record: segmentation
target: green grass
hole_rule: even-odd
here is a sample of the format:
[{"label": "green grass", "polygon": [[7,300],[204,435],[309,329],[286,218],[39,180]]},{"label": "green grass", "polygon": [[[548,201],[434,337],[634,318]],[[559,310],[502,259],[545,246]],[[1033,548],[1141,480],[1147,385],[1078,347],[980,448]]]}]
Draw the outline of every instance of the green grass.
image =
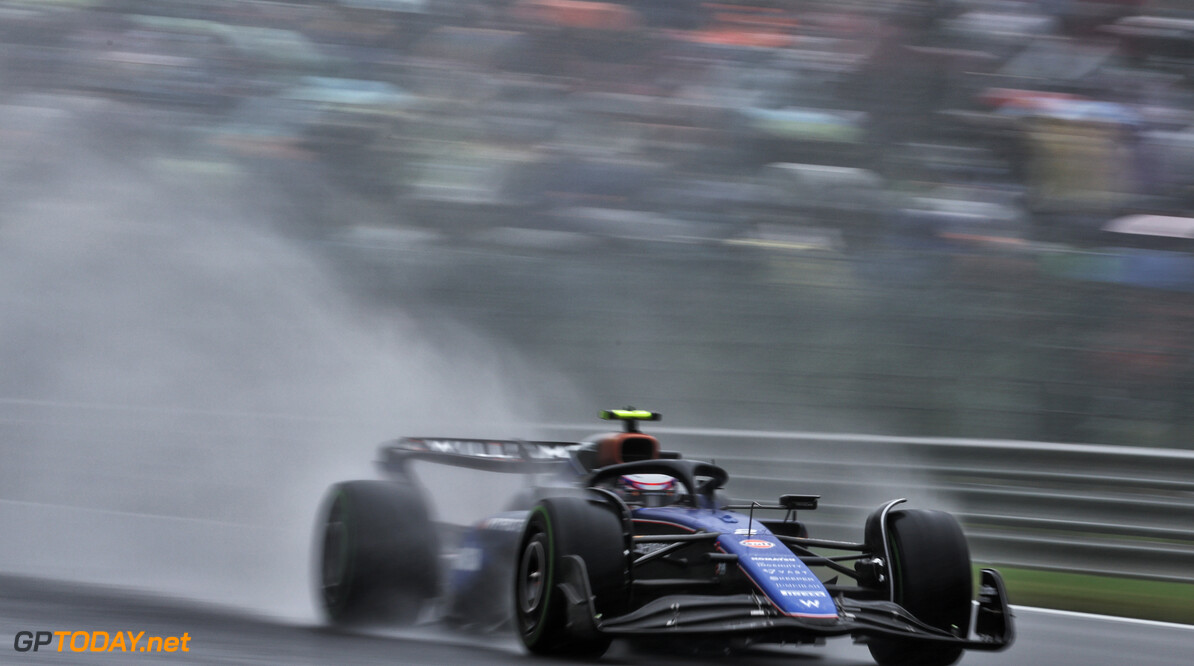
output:
[{"label": "green grass", "polygon": [[1171,622],[1194,624],[1194,584],[1173,583],[1138,579],[1016,568],[996,565],[1006,584],[1011,604],[1112,615]]}]

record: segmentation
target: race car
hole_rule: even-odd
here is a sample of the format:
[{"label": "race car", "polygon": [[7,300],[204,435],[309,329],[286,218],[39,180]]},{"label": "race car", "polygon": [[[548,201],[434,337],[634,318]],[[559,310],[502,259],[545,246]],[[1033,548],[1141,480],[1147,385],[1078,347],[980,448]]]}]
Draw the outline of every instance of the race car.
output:
[{"label": "race car", "polygon": [[[956,519],[944,512],[897,507],[906,500],[894,499],[873,510],[857,543],[811,537],[797,513],[817,509],[818,495],[785,494],[774,503],[732,502],[721,493],[730,476],[722,467],[661,449],[659,439],[640,430],[639,422],[659,420],[656,412],[627,409],[602,411],[602,418],[623,422],[622,429],[575,442],[457,439],[408,437],[381,445],[378,464],[386,478],[338,483],[327,492],[317,528],[317,594],[328,621],[342,626],[440,621],[471,631],[512,628],[530,654],[599,658],[616,638],[643,643],[746,647],[757,644],[819,644],[829,637],[848,636],[866,644],[879,665],[943,666],[957,662],[965,650],[999,651],[1013,643],[1014,627],[1002,578],[993,568],[980,571],[977,600],[972,601],[972,569],[967,542]],[[525,476],[523,490],[507,505],[467,530],[437,523],[413,468],[417,461]]]}]

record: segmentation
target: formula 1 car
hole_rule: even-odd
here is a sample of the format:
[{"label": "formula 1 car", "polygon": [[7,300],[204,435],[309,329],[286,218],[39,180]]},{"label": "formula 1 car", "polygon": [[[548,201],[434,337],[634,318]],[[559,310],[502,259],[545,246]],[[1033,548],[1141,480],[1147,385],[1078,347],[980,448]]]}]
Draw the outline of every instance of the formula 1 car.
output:
[{"label": "formula 1 car", "polygon": [[[661,450],[658,439],[639,430],[638,422],[658,420],[658,413],[628,409],[602,412],[603,418],[623,421],[624,429],[578,442],[405,438],[382,445],[378,464],[387,479],[338,483],[329,490],[317,528],[317,590],[325,616],[336,625],[407,623],[437,619],[464,628],[512,627],[531,654],[599,658],[615,637],[666,644],[667,640],[741,647],[763,643],[817,644],[829,637],[848,636],[865,643],[879,665],[941,666],[955,663],[966,650],[1000,651],[1013,643],[1014,629],[1003,581],[995,569],[981,570],[977,603],[972,600],[972,569],[967,543],[955,518],[943,512],[896,508],[904,499],[894,499],[877,508],[865,522],[861,543],[812,538],[796,512],[817,508],[818,495],[786,494],[773,504],[732,503],[720,493],[729,478],[724,468]],[[437,525],[411,468],[415,460],[526,476],[528,483],[511,504],[468,530]]]}]

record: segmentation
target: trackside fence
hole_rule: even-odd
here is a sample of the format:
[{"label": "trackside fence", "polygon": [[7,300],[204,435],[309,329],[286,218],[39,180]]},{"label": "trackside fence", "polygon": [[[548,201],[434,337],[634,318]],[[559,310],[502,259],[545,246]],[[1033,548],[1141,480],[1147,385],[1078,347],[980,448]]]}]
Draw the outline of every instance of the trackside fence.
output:
[{"label": "trackside fence", "polygon": [[[910,506],[951,511],[963,522],[975,561],[1023,567],[1194,583],[1194,451],[1059,443],[965,439],[888,437],[860,435],[655,427],[650,430],[661,438],[665,448],[681,451],[686,456],[713,460],[731,471],[730,495],[745,499],[774,500],[780,493],[797,492],[821,495],[820,509],[799,515],[814,534],[836,539],[859,539],[866,515],[887,498],[906,497]],[[561,432],[592,431],[593,427],[557,427]]]}]

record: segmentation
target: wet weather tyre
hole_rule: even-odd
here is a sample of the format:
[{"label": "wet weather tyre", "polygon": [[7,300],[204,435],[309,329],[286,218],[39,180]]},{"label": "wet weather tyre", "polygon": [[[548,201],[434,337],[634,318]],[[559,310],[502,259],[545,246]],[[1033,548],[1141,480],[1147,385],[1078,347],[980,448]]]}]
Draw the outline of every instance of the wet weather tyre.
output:
[{"label": "wet weather tyre", "polygon": [[316,590],[322,610],[332,624],[346,626],[411,624],[416,620],[425,601],[435,596],[438,585],[438,551],[435,532],[425,503],[417,488],[388,481],[364,480],[336,484],[329,490],[321,511],[316,536]]},{"label": "wet weather tyre", "polygon": [[[898,510],[890,513],[888,519],[888,540],[894,591],[893,600],[928,625],[948,631],[960,637],[966,636],[969,629],[972,587],[971,563],[967,543],[961,528],[954,517],[944,511]],[[962,647],[929,642],[876,637],[869,640],[868,646],[873,658],[882,666],[946,666],[956,663],[962,655]]]},{"label": "wet weather tyre", "polygon": [[569,624],[566,596],[558,587],[563,577],[563,559],[574,554],[584,561],[597,614],[621,613],[628,594],[628,565],[625,532],[619,510],[603,501],[573,497],[543,499],[532,508],[520,542],[515,572],[514,609],[516,628],[524,645],[532,654],[598,658],[609,648],[610,638]]}]

